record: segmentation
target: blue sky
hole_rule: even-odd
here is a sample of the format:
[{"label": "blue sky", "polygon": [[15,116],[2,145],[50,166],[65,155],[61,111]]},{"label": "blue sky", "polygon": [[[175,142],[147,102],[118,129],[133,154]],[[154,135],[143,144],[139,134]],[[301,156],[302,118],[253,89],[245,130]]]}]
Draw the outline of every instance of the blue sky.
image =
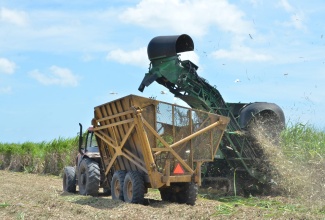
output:
[{"label": "blue sky", "polygon": [[141,94],[137,89],[148,69],[149,63],[146,52],[147,45],[153,37],[163,35],[189,34],[195,43],[195,51],[182,56],[182,60],[188,58],[199,66],[198,74],[217,87],[227,102],[245,102],[266,101],[278,104],[284,111],[288,122],[308,123],[320,129],[325,129],[324,103],[325,81],[325,3],[320,0],[307,1],[299,0],[231,0],[144,0],[140,1],[130,0],[91,1],[79,0],[64,1],[60,0],[0,0],[0,98],[1,102],[0,115],[0,142],[48,141],[61,137],[73,137],[77,134],[79,121],[87,128],[93,116],[93,107],[130,94],[140,95],[146,97],[154,96],[159,100],[175,103],[181,103],[170,94],[160,94],[167,89],[154,83]]}]

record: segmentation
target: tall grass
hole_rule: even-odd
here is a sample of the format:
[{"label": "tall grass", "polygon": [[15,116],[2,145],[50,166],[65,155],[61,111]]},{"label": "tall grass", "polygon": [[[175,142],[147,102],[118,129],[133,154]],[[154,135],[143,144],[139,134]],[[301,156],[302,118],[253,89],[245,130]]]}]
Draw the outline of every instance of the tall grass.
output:
[{"label": "tall grass", "polygon": [[0,143],[0,169],[5,169],[17,171],[22,171],[32,173],[40,173],[58,175],[62,172],[63,168],[68,165],[73,165],[77,154],[78,147],[78,138],[76,137],[74,138],[59,138],[49,142],[34,143],[32,142],[25,142],[21,144],[13,143]]},{"label": "tall grass", "polygon": [[[59,138],[49,142],[43,142],[39,143],[27,142],[21,144],[13,143],[0,143],[0,169],[8,169],[18,171],[22,171],[34,173],[46,173],[58,175],[66,165],[73,165],[77,154],[78,144],[78,137],[72,138]],[[324,172],[325,166],[325,132],[318,130],[310,125],[298,123],[289,125],[282,133],[281,140],[281,151],[274,152],[272,151],[269,153],[275,161],[275,155],[281,153],[282,157],[276,159],[281,162],[284,158],[289,163],[285,164],[274,164],[277,166],[287,166],[286,168],[293,166],[297,164],[304,167],[308,164],[308,167],[312,166],[315,170],[320,169],[320,173]],[[275,148],[269,148],[273,150]]]},{"label": "tall grass", "polygon": [[325,156],[325,133],[308,124],[299,124],[289,125],[281,134],[281,142],[280,146],[274,146],[260,135],[259,142],[260,146],[263,148],[265,157],[273,167],[271,172],[277,186],[276,188],[283,194],[297,198],[300,198],[313,204],[317,201],[324,202],[325,200]]},{"label": "tall grass", "polygon": [[289,127],[289,128],[282,132],[282,142],[281,147],[285,155],[292,160],[302,162],[312,162],[312,163],[324,161],[325,157],[325,132],[317,129],[310,125],[303,124],[299,123]]}]

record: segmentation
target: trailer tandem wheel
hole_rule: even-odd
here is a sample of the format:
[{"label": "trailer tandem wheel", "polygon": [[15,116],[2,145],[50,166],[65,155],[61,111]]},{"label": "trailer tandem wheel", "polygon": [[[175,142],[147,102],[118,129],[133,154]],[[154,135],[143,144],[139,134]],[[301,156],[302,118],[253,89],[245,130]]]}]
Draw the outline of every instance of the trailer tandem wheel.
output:
[{"label": "trailer tandem wheel", "polygon": [[124,197],[124,201],[130,203],[134,203],[143,204],[144,200],[145,188],[143,176],[140,172],[136,171],[129,171],[126,175],[124,180],[123,193]]},{"label": "trailer tandem wheel", "polygon": [[126,173],[127,172],[123,170],[119,170],[115,172],[114,172],[111,183],[111,191],[112,199],[115,200],[119,200],[124,201],[123,188],[124,181]]},{"label": "trailer tandem wheel", "polygon": [[63,181],[63,190],[66,192],[75,193],[76,191],[76,179],[75,168],[70,166],[64,168]]},{"label": "trailer tandem wheel", "polygon": [[83,158],[80,164],[79,168],[78,181],[79,189],[79,193],[82,195],[86,195],[97,196],[98,194],[100,179],[100,172],[98,164],[94,161],[88,158]]}]

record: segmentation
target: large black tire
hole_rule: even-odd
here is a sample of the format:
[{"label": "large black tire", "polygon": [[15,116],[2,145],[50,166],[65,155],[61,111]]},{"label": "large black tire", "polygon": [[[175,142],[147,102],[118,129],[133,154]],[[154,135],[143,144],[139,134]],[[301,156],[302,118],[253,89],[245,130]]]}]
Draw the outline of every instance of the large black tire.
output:
[{"label": "large black tire", "polygon": [[159,189],[162,201],[166,201],[171,202],[176,202],[182,204],[195,205],[195,204],[197,197],[198,192],[198,188],[197,184],[193,183],[176,183],[168,187],[162,188]]},{"label": "large black tire", "polygon": [[124,181],[126,173],[126,171],[120,170],[115,172],[112,178],[111,185],[111,191],[112,199],[115,200],[119,200],[124,201],[123,189]]},{"label": "large black tire", "polygon": [[70,166],[64,168],[63,181],[63,191],[71,193],[75,193],[76,191],[76,179],[75,168]]},{"label": "large black tire", "polygon": [[99,164],[94,161],[88,158],[83,158],[79,166],[78,173],[78,177],[79,193],[82,195],[87,195],[96,196],[98,195],[100,180],[100,170],[98,165]]},{"label": "large black tire", "polygon": [[106,196],[111,196],[111,188],[109,187],[104,187],[103,190],[103,194]]},{"label": "large black tire", "polygon": [[124,200],[125,202],[132,203],[143,204],[144,200],[145,188],[143,175],[139,172],[135,171],[131,171],[127,173],[124,180],[123,190]]},{"label": "large black tire", "polygon": [[167,187],[163,188],[159,188],[160,193],[162,201],[172,202],[176,202],[176,198],[171,187]]},{"label": "large black tire", "polygon": [[198,188],[197,184],[193,183],[186,183],[182,184],[182,190],[176,193],[176,198],[178,203],[183,204],[185,203],[189,205],[195,205],[195,204],[197,197],[198,192]]}]

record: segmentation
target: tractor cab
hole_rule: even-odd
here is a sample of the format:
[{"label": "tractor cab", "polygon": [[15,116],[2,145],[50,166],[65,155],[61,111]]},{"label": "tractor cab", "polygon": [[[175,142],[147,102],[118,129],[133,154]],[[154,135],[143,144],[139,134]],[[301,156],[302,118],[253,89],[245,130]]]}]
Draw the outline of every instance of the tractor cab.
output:
[{"label": "tractor cab", "polygon": [[97,153],[99,152],[97,142],[94,134],[93,127],[89,127],[87,133],[85,140],[85,144],[84,148],[86,153],[88,152],[91,153]]},{"label": "tractor cab", "polygon": [[83,137],[82,126],[83,125],[79,124],[80,128],[79,141],[79,154],[84,156],[85,155],[86,155],[91,158],[97,157],[101,156],[99,154],[99,151],[96,139],[93,129],[93,127],[89,127],[88,129],[85,137]]}]

